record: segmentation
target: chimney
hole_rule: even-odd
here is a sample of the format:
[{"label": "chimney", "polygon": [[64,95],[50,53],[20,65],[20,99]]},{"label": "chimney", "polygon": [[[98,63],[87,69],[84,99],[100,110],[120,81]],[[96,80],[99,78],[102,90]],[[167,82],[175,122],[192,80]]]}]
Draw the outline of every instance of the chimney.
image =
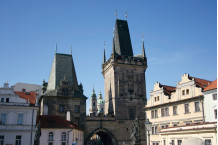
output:
[{"label": "chimney", "polygon": [[66,118],[66,120],[71,121],[70,118],[70,111],[67,111]]}]

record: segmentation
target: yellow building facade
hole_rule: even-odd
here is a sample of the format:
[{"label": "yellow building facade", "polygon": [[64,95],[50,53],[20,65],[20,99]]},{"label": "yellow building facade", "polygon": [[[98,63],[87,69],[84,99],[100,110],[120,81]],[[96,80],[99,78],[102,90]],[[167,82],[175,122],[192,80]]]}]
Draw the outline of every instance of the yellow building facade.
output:
[{"label": "yellow building facade", "polygon": [[[181,145],[182,141],[189,136],[193,136],[190,132],[182,133],[181,128],[187,127],[195,125],[195,127],[205,121],[203,98],[204,98],[202,90],[212,82],[206,80],[193,77],[189,76],[189,74],[185,74],[181,76],[181,80],[177,83],[176,87],[171,86],[163,85],[158,82],[154,83],[154,89],[150,93],[150,99],[144,109],[146,112],[148,118],[152,124],[150,134],[150,145]],[[170,139],[171,137],[166,133],[173,134],[169,129],[177,128],[177,129],[181,130],[176,132],[180,134],[177,137],[173,136],[174,139]],[[195,130],[194,134],[198,134],[199,129],[197,132]],[[204,139],[207,139],[206,135]]]}]

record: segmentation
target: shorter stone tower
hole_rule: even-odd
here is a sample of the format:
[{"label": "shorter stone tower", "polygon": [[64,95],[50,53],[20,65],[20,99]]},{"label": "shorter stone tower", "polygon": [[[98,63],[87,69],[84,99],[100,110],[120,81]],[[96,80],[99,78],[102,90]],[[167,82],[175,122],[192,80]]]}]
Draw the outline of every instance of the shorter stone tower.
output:
[{"label": "shorter stone tower", "polygon": [[77,81],[76,71],[74,65],[72,54],[67,54],[55,53],[55,54],[48,82],[43,81],[43,85],[41,98],[39,99],[40,107],[40,115],[56,115],[67,118],[67,112],[69,115],[69,120],[75,122],[73,123],[79,124],[79,126],[83,128],[84,127],[86,112],[86,101],[87,97],[83,94],[83,88],[82,84],[79,85]]},{"label": "shorter stone tower", "polygon": [[97,110],[98,112],[97,105],[97,99],[94,88],[93,87],[93,91],[91,97],[90,103],[90,107],[89,112],[91,116],[92,113],[95,117],[97,114]]},{"label": "shorter stone tower", "polygon": [[104,104],[105,102],[102,96],[101,91],[100,92],[98,96],[97,103],[98,114],[104,114]]}]

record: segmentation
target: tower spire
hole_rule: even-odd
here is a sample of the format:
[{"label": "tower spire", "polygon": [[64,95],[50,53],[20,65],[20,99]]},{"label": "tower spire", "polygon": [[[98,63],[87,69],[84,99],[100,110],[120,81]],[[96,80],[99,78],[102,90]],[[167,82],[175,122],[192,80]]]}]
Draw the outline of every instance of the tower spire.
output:
[{"label": "tower spire", "polygon": [[105,40],[104,42],[104,50],[103,59],[103,63],[104,65],[106,61],[105,48]]},{"label": "tower spire", "polygon": [[117,19],[117,8],[115,11],[116,21]]},{"label": "tower spire", "polygon": [[145,53],[144,42],[144,36],[142,32],[142,56],[145,57],[146,57]]}]

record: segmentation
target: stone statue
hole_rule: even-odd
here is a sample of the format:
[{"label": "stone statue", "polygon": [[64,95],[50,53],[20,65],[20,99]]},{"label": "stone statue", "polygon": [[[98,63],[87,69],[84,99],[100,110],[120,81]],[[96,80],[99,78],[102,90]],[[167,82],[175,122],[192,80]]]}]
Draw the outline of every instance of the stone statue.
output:
[{"label": "stone statue", "polygon": [[131,131],[130,130],[131,136],[130,135],[132,142],[131,144],[133,145],[137,144],[141,144],[140,137],[140,130],[139,119],[137,116],[134,123],[132,126]]},{"label": "stone statue", "polygon": [[39,140],[41,135],[41,131],[40,122],[39,122],[36,127],[36,131],[34,139],[34,145],[39,145]]}]

